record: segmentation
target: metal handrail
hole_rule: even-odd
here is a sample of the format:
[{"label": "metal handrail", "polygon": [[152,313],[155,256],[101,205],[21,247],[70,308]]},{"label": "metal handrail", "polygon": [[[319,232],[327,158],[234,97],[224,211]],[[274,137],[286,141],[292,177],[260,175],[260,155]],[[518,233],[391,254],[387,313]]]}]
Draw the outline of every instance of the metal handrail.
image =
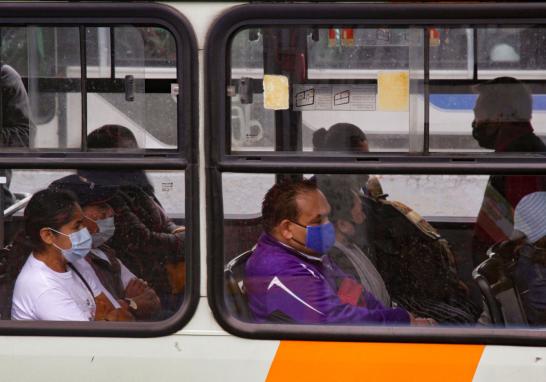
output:
[{"label": "metal handrail", "polygon": [[15,195],[18,201],[4,210],[4,218],[10,217],[20,210],[24,208],[28,203],[32,197],[32,193],[16,193],[13,195]]}]

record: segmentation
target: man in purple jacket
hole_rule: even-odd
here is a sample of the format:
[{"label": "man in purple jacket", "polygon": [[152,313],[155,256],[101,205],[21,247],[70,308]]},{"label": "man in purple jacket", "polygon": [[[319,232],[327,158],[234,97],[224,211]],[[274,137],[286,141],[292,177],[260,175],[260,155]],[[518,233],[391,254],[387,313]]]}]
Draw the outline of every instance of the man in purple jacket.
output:
[{"label": "man in purple jacket", "polygon": [[386,308],[371,294],[364,290],[362,286],[345,274],[332,262],[322,255],[328,252],[335,242],[335,231],[328,219],[330,207],[326,199],[314,183],[309,181],[275,184],[267,193],[262,204],[262,213],[264,232],[258,242],[253,254],[247,262],[244,283],[248,295],[250,308],[257,322],[280,321],[311,324],[366,323],[375,324],[413,324],[429,325],[433,323],[428,319],[415,319],[407,312],[400,308]]}]

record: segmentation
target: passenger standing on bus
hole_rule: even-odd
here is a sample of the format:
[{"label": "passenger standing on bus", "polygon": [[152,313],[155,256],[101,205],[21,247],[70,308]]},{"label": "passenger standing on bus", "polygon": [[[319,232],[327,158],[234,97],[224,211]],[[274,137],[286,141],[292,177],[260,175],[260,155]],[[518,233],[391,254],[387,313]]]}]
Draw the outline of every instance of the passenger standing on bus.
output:
[{"label": "passenger standing on bus", "polygon": [[[477,89],[479,94],[474,109],[474,120],[472,124],[472,134],[482,148],[493,149],[497,153],[510,152],[529,153],[546,152],[546,146],[539,137],[534,134],[531,122],[533,105],[532,96],[528,88],[515,78],[507,77],[500,77],[480,85]],[[511,235],[513,227],[513,211],[518,202],[527,194],[545,189],[546,179],[542,176],[515,176],[493,175],[489,179],[481,208],[479,212],[473,238],[473,249],[474,265],[477,265],[486,259],[486,252],[488,247],[497,242],[504,241]]]},{"label": "passenger standing on bus", "polygon": [[248,295],[250,308],[257,322],[273,321],[316,324],[320,323],[329,324],[341,323],[400,324],[414,323],[424,325],[432,325],[433,321],[426,319],[415,319],[405,310],[398,308],[386,308],[376,298],[353,279],[344,274],[335,264],[322,256],[332,248],[335,241],[335,231],[328,219],[330,207],[326,199],[313,182],[306,181],[276,184],[266,193],[262,207],[262,215],[264,231],[246,265],[244,283]]},{"label": "passenger standing on bus", "polygon": [[[30,118],[30,109],[28,96],[20,75],[10,66],[6,64],[0,64],[0,78],[2,113],[0,131],[0,146],[10,148],[29,147],[31,131],[34,127]],[[9,189],[11,178],[11,169],[0,170],[0,176],[6,176],[6,183],[0,185],[3,191],[4,203],[4,208],[16,202],[16,199]]]},{"label": "passenger standing on bus", "polygon": [[86,255],[92,247],[92,237],[83,223],[84,217],[81,208],[71,193],[48,190],[43,190],[34,194],[25,210],[25,229],[26,237],[33,249],[16,280],[13,296],[11,317],[15,320],[89,321],[94,320],[132,320],[132,315],[123,309],[115,309],[106,296],[87,274],[81,273],[74,268],[71,263]]},{"label": "passenger standing on bus", "polygon": [[110,187],[97,185],[77,175],[70,175],[53,182],[48,189],[73,192],[83,210],[84,218],[84,224],[92,236],[92,247],[89,253],[84,257],[77,259],[73,264],[80,272],[89,274],[95,284],[100,286],[115,308],[123,308],[131,312],[138,319],[152,319],[158,314],[161,308],[160,302],[154,290],[143,280],[136,277],[116,256],[116,251],[105,243],[115,234],[115,220],[114,211],[108,203],[115,195],[117,191],[114,187]]}]

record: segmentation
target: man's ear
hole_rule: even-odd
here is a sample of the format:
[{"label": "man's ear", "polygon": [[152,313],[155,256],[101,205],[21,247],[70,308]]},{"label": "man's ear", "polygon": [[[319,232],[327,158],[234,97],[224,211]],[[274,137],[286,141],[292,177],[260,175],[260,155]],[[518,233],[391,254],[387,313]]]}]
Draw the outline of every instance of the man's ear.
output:
[{"label": "man's ear", "polygon": [[40,231],[40,236],[43,242],[44,242],[47,244],[51,245],[53,244],[55,239],[55,235],[54,232],[47,228],[42,228]]},{"label": "man's ear", "polygon": [[290,240],[294,237],[290,229],[290,227],[293,223],[288,220],[289,219],[285,219],[281,221],[277,227],[278,233],[286,240]]}]

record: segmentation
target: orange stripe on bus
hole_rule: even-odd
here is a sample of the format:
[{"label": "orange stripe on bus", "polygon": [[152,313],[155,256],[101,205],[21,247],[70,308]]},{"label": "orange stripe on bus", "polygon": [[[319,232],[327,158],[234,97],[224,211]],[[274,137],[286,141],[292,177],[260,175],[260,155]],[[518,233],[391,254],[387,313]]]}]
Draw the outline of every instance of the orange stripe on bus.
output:
[{"label": "orange stripe on bus", "polygon": [[484,349],[483,345],[408,344],[376,343],[347,343],[325,342],[281,341],[267,378],[267,382],[305,381],[340,381],[344,382],[359,381],[431,381],[452,382],[471,381],[474,375]]}]

